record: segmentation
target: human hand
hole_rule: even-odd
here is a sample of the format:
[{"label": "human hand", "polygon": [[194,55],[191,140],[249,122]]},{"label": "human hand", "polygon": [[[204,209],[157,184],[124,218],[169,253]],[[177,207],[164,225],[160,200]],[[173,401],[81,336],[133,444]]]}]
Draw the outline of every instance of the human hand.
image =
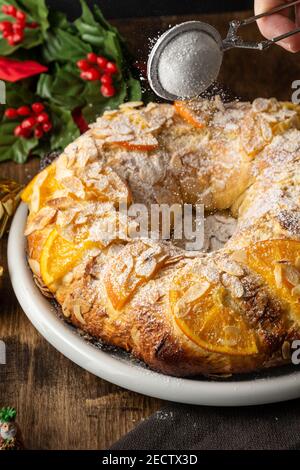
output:
[{"label": "human hand", "polygon": [[[295,12],[296,22],[293,21],[288,17],[292,7],[267,17],[258,20],[258,25],[261,32],[268,40],[286,33],[300,27],[300,4],[295,6]],[[255,14],[257,15],[268,11],[285,3],[288,3],[292,0],[255,0]],[[285,49],[294,53],[300,51],[300,33],[276,43]]]}]

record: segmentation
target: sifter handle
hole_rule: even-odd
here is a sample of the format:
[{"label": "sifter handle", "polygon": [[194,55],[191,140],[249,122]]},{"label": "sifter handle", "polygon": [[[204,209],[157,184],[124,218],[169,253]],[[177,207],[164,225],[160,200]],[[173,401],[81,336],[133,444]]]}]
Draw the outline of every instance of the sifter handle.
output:
[{"label": "sifter handle", "polygon": [[300,4],[300,0],[297,0],[281,5],[261,14],[253,16],[247,19],[243,20],[234,20],[230,22],[230,26],[228,34],[226,38],[223,42],[223,50],[225,51],[232,48],[242,48],[249,49],[264,50],[268,48],[272,45],[282,40],[292,36],[300,32],[300,28],[293,30],[269,40],[263,40],[259,42],[250,42],[244,41],[241,37],[237,35],[238,29],[243,26],[251,24],[264,17],[270,16],[281,11]]},{"label": "sifter handle", "polygon": [[240,26],[244,26],[253,23],[262,18],[273,15],[274,14],[289,8],[298,4],[300,4],[300,0],[296,0],[279,6],[258,15],[253,16],[247,19],[239,21]]}]

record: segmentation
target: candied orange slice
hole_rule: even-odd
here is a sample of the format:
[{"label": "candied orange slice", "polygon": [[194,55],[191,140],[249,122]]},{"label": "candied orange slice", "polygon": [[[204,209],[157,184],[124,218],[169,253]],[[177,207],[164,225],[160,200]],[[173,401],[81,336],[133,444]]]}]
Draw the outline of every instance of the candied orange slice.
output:
[{"label": "candied orange slice", "polygon": [[299,321],[300,315],[300,242],[292,240],[269,240],[267,241],[259,242],[246,248],[246,262],[249,267],[263,278],[271,289],[276,292],[277,297],[289,303],[291,311]]},{"label": "candied orange slice", "polygon": [[189,339],[202,348],[208,351],[236,356],[249,356],[254,355],[258,352],[255,335],[238,309],[235,311],[226,304],[226,290],[218,285],[208,283],[207,280],[198,276],[193,273],[189,273],[175,279],[173,287],[170,291],[170,304],[173,315],[178,326]]},{"label": "candied orange slice", "polygon": [[203,113],[197,113],[197,109],[195,109],[191,103],[192,102],[176,101],[174,103],[175,111],[185,120],[190,124],[195,127],[202,129],[206,126],[206,122],[204,118]]},{"label": "candied orange slice", "polygon": [[[56,171],[56,167],[52,164],[40,173],[35,176],[32,181],[28,184],[24,190],[21,195],[22,199],[25,203],[29,204],[33,195],[34,187],[40,177],[43,181],[39,189],[39,208],[41,208],[51,196],[54,192],[58,190],[63,189],[63,186],[57,181],[55,177]],[[43,175],[46,177],[43,179]]]},{"label": "candied orange slice", "polygon": [[113,259],[109,269],[105,275],[104,282],[108,295],[112,305],[116,310],[120,310],[132,297],[138,288],[152,278],[158,270],[164,263],[166,257],[158,247],[152,247],[142,242],[137,242],[131,245],[128,245]]},{"label": "candied orange slice", "polygon": [[61,236],[56,229],[53,229],[49,235],[43,247],[40,258],[41,276],[46,286],[51,290],[55,290],[55,283],[57,282],[77,265],[83,257],[87,249],[97,246],[96,244],[88,241],[83,241],[80,243],[72,242],[68,241]]}]

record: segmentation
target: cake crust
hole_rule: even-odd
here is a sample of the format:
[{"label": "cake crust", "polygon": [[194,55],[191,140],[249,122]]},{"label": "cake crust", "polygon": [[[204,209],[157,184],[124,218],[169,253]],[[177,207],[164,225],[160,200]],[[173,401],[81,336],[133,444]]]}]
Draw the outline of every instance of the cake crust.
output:
[{"label": "cake crust", "polygon": [[[44,294],[52,294],[60,304],[66,320],[94,337],[130,352],[155,370],[175,376],[220,375],[249,372],[290,362],[293,341],[300,338],[300,130],[299,107],[272,99],[258,99],[251,103],[223,103],[217,98],[211,101],[190,102],[183,105],[128,103],[116,111],[106,112],[87,132],[66,148],[57,160],[35,177],[23,194],[23,200],[30,206],[25,234],[28,241],[28,261],[39,286]],[[170,241],[154,241],[150,239],[131,239],[130,234],[135,222],[119,211],[120,203],[132,204],[204,204],[206,211],[229,211],[237,220],[237,229],[224,247],[211,253],[190,253]],[[114,224],[123,229],[108,234],[104,228]]]}]

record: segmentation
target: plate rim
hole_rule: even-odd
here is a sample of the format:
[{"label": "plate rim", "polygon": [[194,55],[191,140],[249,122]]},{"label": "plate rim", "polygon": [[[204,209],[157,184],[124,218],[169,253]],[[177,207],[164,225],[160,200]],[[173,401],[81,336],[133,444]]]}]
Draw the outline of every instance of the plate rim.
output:
[{"label": "plate rim", "polygon": [[13,219],[8,240],[8,265],[10,277],[15,294],[23,310],[30,321],[43,337],[57,350],[77,365],[102,379],[129,390],[148,396],[168,401],[187,404],[211,406],[246,406],[267,404],[295,399],[300,397],[300,371],[294,371],[288,374],[271,377],[257,378],[250,380],[223,382],[219,381],[209,381],[167,376],[122,359],[114,357],[108,352],[97,349],[74,331],[58,317],[50,303],[39,291],[33,280],[26,258],[25,251],[26,241],[23,233],[26,221],[28,209],[26,204],[22,202],[18,208]]}]

